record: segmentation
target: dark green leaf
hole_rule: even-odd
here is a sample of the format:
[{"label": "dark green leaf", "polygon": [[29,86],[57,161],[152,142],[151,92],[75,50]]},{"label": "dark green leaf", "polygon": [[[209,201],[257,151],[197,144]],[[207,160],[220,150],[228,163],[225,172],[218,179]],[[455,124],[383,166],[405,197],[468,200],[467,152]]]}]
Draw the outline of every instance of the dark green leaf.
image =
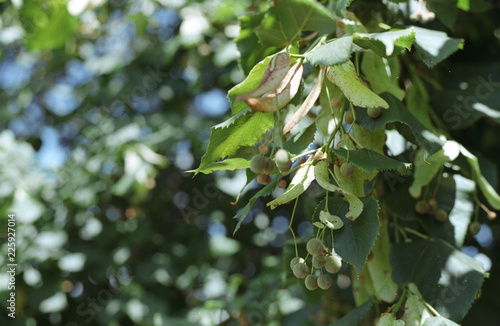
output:
[{"label": "dark green leaf", "polygon": [[443,147],[444,142],[431,132],[424,127],[406,108],[399,100],[389,93],[383,93],[379,95],[389,104],[389,109],[383,110],[380,116],[376,119],[369,117],[366,109],[355,108],[356,116],[356,123],[366,129],[371,130],[382,129],[388,122],[398,122],[403,123],[411,127],[413,133],[422,147],[429,155],[435,153]]},{"label": "dark green leaf", "polygon": [[326,44],[322,45],[317,48],[312,52],[306,55],[307,60],[313,65],[330,66],[346,62],[350,58],[352,49],[352,36],[347,36],[335,40]]},{"label": "dark green leaf", "polygon": [[239,63],[245,75],[248,75],[251,69],[263,58],[278,51],[276,48],[263,46],[259,41],[257,35],[255,34],[255,30],[260,24],[266,13],[258,13],[251,15],[246,15],[239,18],[240,24],[240,35],[234,40],[240,53]]},{"label": "dark green leaf", "polygon": [[405,243],[393,244],[391,248],[390,259],[393,270],[393,280],[402,287],[411,283],[415,283],[426,301],[430,304],[444,317],[457,321],[461,320],[468,310],[475,299],[484,279],[484,272],[481,263],[467,256],[454,248],[446,242],[440,239],[423,239]]},{"label": "dark green leaf", "polygon": [[373,297],[372,297],[359,306],[354,309],[344,316],[332,324],[330,326],[356,326],[361,325],[367,316],[373,304]]},{"label": "dark green leaf", "polygon": [[345,148],[341,148],[334,150],[334,154],[348,161],[366,172],[378,171],[391,170],[405,170],[411,168],[411,163],[405,163],[385,156],[371,150],[365,149],[354,150],[348,152]]},{"label": "dark green leaf", "polygon": [[[370,196],[360,198],[364,206],[363,212],[354,222],[346,218],[345,216],[349,207],[347,201],[342,198],[336,197],[329,197],[328,204],[329,213],[339,216],[345,225],[340,229],[334,231],[334,241],[335,252],[341,256],[343,260],[354,266],[359,274],[364,263],[373,245],[378,234],[379,223],[378,216],[379,206],[377,200]],[[322,200],[316,209],[315,216],[319,215],[319,212],[324,209],[326,201]]]},{"label": "dark green leaf", "polygon": [[258,37],[262,44],[266,46],[282,46],[290,44],[298,40],[302,31],[316,31],[321,35],[326,34],[330,34],[335,31],[336,24],[332,14],[318,2],[313,0],[275,0],[275,6],[269,9],[260,26],[256,31]]},{"label": "dark green leaf", "polygon": [[428,67],[432,68],[452,54],[457,50],[463,48],[464,39],[452,38],[448,37],[445,32],[431,30],[414,26],[416,39],[415,40],[415,46],[423,61]]},{"label": "dark green leaf", "polygon": [[400,71],[400,65],[397,58],[383,58],[373,53],[364,53],[362,62],[361,63],[361,70],[363,73],[365,80],[369,82],[371,89],[378,94],[385,92],[389,92],[402,101],[405,95],[405,91],[401,89],[399,85]]},{"label": "dark green leaf", "polygon": [[457,0],[428,0],[427,3],[429,10],[435,13],[437,18],[448,28],[452,30],[455,23],[457,12]]}]

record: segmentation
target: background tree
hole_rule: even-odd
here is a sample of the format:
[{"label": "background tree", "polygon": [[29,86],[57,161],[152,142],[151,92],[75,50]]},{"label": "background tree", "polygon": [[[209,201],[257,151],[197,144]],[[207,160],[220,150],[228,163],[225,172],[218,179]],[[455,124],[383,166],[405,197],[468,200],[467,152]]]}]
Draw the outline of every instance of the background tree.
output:
[{"label": "background tree", "polygon": [[[397,3],[390,1],[235,1],[24,1],[0,2],[0,89],[0,165],[0,204],[2,267],[7,264],[7,213],[16,212],[16,319],[9,318],[5,310],[0,316],[1,325],[214,325],[220,323],[246,325],[299,325],[313,323],[329,325],[362,303],[353,292],[358,282],[346,260],[328,290],[307,291],[288,266],[296,249],[288,227],[294,210],[293,230],[302,253],[320,213],[314,211],[326,193],[314,181],[296,205],[285,205],[271,211],[266,204],[285,190],[266,191],[267,195],[251,199],[261,188],[254,181],[245,188],[236,205],[232,205],[243,186],[255,176],[241,169],[208,175],[183,173],[203,164],[202,156],[209,145],[210,128],[247,107],[236,100],[233,86],[244,80],[257,63],[289,46],[290,54],[309,53],[298,95],[285,110],[293,113],[315,85],[318,67],[336,64],[322,61],[335,55],[351,57],[362,77],[376,94],[388,91],[397,98],[402,96],[413,121],[390,125],[384,154],[402,153],[395,161],[417,164],[422,140],[412,138],[416,120],[426,129],[455,140],[479,159],[480,172],[493,189],[487,194],[473,183],[478,177],[463,154],[445,165],[424,191],[448,212],[448,223],[438,224],[431,215],[418,216],[408,190],[414,177],[387,172],[376,177],[387,198],[377,205],[397,214],[387,219],[393,244],[396,236],[394,221],[401,219],[401,225],[455,246],[458,259],[476,258],[490,275],[467,298],[478,296],[462,324],[498,324],[498,223],[478,203],[492,210],[490,199],[498,185],[499,68],[498,3],[485,1],[427,1],[426,9],[417,1]],[[310,123],[320,114],[321,105],[313,107],[303,135],[294,148],[311,145],[312,151],[329,139],[320,129],[328,131],[328,121]],[[376,54],[336,53],[326,47],[327,57],[310,45],[358,32],[351,49],[368,49]],[[431,35],[430,49],[411,37],[410,25],[448,33]],[[378,39],[360,34],[386,32],[390,27],[403,29],[402,39]],[[372,321],[391,305],[375,295],[372,311],[366,310]],[[257,148],[238,153],[237,168],[247,168]],[[465,270],[452,268],[449,272],[452,298],[463,288],[454,278]],[[483,224],[476,237],[464,230],[471,219]],[[0,276],[0,296],[3,303],[8,297],[6,272]],[[418,247],[413,251],[430,253],[423,258],[433,260],[434,247]],[[431,228],[422,230],[410,218],[417,216]],[[291,18],[302,18],[305,25],[297,31]],[[391,43],[399,59],[385,58]],[[404,258],[390,263],[404,270],[408,265]],[[454,243],[457,227],[463,236],[463,245]],[[241,228],[233,235],[237,222],[232,216],[240,216]],[[312,7],[316,20],[304,16]],[[411,296],[398,303],[409,304],[416,298]],[[358,124],[370,119],[356,114]],[[285,34],[273,33],[278,23]],[[269,60],[259,66],[261,75]],[[338,205],[336,196],[327,205]]]}]

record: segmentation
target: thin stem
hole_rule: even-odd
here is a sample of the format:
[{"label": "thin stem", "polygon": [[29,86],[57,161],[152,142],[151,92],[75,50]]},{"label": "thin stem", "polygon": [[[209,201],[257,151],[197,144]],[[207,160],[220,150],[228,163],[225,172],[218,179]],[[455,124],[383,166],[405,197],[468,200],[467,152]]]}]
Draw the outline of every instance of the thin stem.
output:
[{"label": "thin stem", "polygon": [[298,200],[299,197],[297,197],[295,201],[294,207],[292,212],[292,216],[289,224],[289,228],[291,232],[294,239],[295,248],[296,256],[297,258],[298,256],[298,251],[296,238],[292,228],[292,225],[294,217],[297,204]]},{"label": "thin stem", "polygon": [[403,227],[404,230],[408,232],[412,233],[422,238],[427,240],[428,238],[429,240],[429,237],[413,229],[407,227]]},{"label": "thin stem", "polygon": [[396,304],[391,307],[391,313],[397,313],[400,308],[401,304],[402,306],[403,301],[406,296],[407,289],[405,288],[402,293],[401,296]]},{"label": "thin stem", "polygon": [[292,159],[291,157],[291,161],[294,161],[301,157],[306,156],[306,155],[314,153],[318,151],[318,149],[313,149],[315,150],[311,150],[307,152],[303,153],[293,157]]}]

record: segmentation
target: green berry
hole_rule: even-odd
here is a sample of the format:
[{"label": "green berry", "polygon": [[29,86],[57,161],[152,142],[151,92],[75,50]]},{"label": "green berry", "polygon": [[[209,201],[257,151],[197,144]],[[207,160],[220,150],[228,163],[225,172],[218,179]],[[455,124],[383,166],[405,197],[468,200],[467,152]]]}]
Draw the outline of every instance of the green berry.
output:
[{"label": "green berry", "polygon": [[420,214],[425,214],[429,211],[430,207],[428,203],[427,202],[423,200],[419,200],[415,205],[415,211]]},{"label": "green berry", "polygon": [[305,278],[309,273],[309,269],[306,263],[297,263],[293,268],[292,270],[294,275],[298,278]]},{"label": "green berry", "polygon": [[347,124],[352,124],[354,122],[354,118],[353,113],[352,111],[347,111],[346,113],[345,111],[344,118],[344,122]]},{"label": "green berry", "polygon": [[314,238],[310,240],[309,240],[306,245],[306,248],[309,253],[314,256],[319,255],[323,252],[324,248],[323,242],[320,239]]},{"label": "green berry", "polygon": [[437,221],[442,223],[446,221],[448,218],[448,214],[445,210],[441,209],[440,209],[436,211],[435,216],[435,217]]},{"label": "green berry", "polygon": [[251,161],[250,168],[252,172],[257,173],[262,173],[264,168],[266,164],[266,159],[263,155],[259,154],[253,156]]},{"label": "green berry", "polygon": [[312,265],[317,269],[322,268],[326,263],[326,258],[324,255],[320,254],[320,255],[313,256],[312,261]]},{"label": "green berry", "polygon": [[274,161],[268,158],[266,158],[264,167],[262,173],[267,174],[271,174],[274,172],[276,165],[275,167]]},{"label": "green berry", "polygon": [[325,268],[329,273],[336,273],[341,269],[342,265],[342,261],[340,257],[336,255],[332,255],[334,256],[330,256],[326,257],[326,261]]},{"label": "green berry", "polygon": [[348,162],[344,162],[341,166],[340,168],[340,172],[346,177],[348,177],[352,175],[354,171],[354,168],[352,164]]},{"label": "green berry", "polygon": [[319,276],[317,280],[318,285],[321,289],[326,290],[330,288],[332,284],[332,280],[330,276],[327,274],[323,274]]},{"label": "green berry", "polygon": [[308,275],[305,280],[305,285],[307,289],[312,291],[313,290],[317,289],[318,287],[317,279],[319,279],[314,275]]},{"label": "green berry", "polygon": [[469,225],[469,230],[472,235],[476,235],[480,232],[481,228],[481,224],[479,222],[475,221]]},{"label": "green berry", "polygon": [[296,257],[292,259],[290,263],[290,269],[294,270],[293,269],[293,268],[296,264],[300,263],[304,263],[305,262],[303,258],[299,257]]},{"label": "green berry", "polygon": [[289,154],[286,150],[282,149],[281,149],[276,152],[275,157],[276,164],[281,172],[288,172],[290,169],[292,165],[291,159]]},{"label": "green berry", "polygon": [[370,117],[374,119],[379,117],[381,113],[381,109],[377,107],[370,107],[372,108],[368,108],[367,112]]}]

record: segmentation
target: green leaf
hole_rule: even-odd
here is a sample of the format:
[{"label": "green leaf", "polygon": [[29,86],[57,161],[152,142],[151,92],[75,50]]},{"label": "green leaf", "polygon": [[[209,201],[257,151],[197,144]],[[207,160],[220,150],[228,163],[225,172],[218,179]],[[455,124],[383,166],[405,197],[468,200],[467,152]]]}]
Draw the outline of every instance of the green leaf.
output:
[{"label": "green leaf", "polygon": [[245,94],[251,91],[257,87],[260,83],[263,77],[266,68],[274,55],[272,55],[267,57],[263,60],[256,64],[252,69],[246,78],[240,83],[232,88],[228,92],[228,97],[231,103],[231,107],[233,115],[235,115],[243,111],[248,107],[245,102],[235,100],[237,96]]},{"label": "green leaf", "polygon": [[355,195],[351,193],[349,193],[346,189],[342,189],[338,186],[330,183],[330,178],[328,165],[327,160],[320,160],[314,168],[314,172],[315,178],[318,184],[324,189],[331,192],[338,192],[344,195],[346,199],[349,203],[349,210],[346,214],[346,217],[351,220],[356,220],[361,214],[364,208],[362,201]]},{"label": "green leaf", "polygon": [[460,144],[460,151],[462,155],[464,155],[469,163],[472,170],[472,175],[474,180],[478,185],[481,191],[487,200],[490,205],[496,210],[500,210],[500,196],[482,174],[480,168],[478,158],[471,153],[464,147]]},{"label": "green leaf", "polygon": [[430,304],[444,317],[457,321],[461,320],[466,313],[477,296],[485,276],[481,263],[467,256],[454,248],[446,242],[440,239],[425,239],[403,243],[393,244],[391,248],[390,259],[393,270],[392,278],[399,285],[403,287],[411,283],[415,283],[422,294],[423,298]]},{"label": "green leaf", "polygon": [[423,187],[429,184],[434,177],[442,168],[445,162],[453,161],[459,154],[460,146],[459,144],[453,141],[447,141],[442,149],[426,158],[424,154],[420,151],[415,155],[415,171],[413,175],[414,180],[412,185],[408,188],[410,193],[414,198],[420,198]]},{"label": "green leaf", "polygon": [[296,155],[307,149],[309,145],[313,142],[316,131],[316,124],[312,123],[309,127],[301,129],[298,133],[294,135],[285,143],[284,148],[289,152]]},{"label": "green leaf", "polygon": [[346,36],[335,40],[326,44],[320,46],[313,51],[306,55],[307,60],[313,65],[330,66],[340,64],[346,62],[350,58],[352,50],[352,36]]},{"label": "green leaf", "polygon": [[355,108],[356,116],[356,123],[366,129],[371,130],[382,129],[388,122],[398,122],[403,123],[409,126],[418,141],[427,154],[433,154],[442,148],[445,142],[424,127],[406,108],[399,100],[389,93],[384,93],[380,95],[389,105],[389,110],[383,110],[380,116],[376,119],[369,117],[365,109]]},{"label": "green leaf", "polygon": [[457,4],[458,0],[428,0],[427,3],[429,10],[435,13],[437,18],[448,28],[452,30],[455,23],[457,12]]},{"label": "green leaf", "polygon": [[76,33],[78,29],[78,22],[77,18],[70,15],[67,9],[66,2],[53,0],[46,3],[47,6],[43,6],[39,3],[25,2],[21,8],[20,13],[22,17],[21,21],[25,31],[25,41],[27,46],[33,50],[49,50],[62,47],[66,44],[67,39]]},{"label": "green leaf", "polygon": [[448,37],[446,33],[413,26],[416,34],[415,46],[423,61],[429,68],[432,68],[452,54],[457,50],[463,48],[464,39],[452,38]]},{"label": "green leaf", "polygon": [[278,206],[286,203],[296,198],[302,194],[310,185],[315,178],[314,175],[314,167],[310,164],[306,164],[299,168],[297,171],[285,193],[267,204],[271,209],[275,209]]},{"label": "green leaf", "polygon": [[408,286],[407,298],[406,300],[404,312],[402,319],[405,322],[406,326],[421,326],[425,320],[429,318],[430,314],[427,309],[423,302],[424,301],[419,291],[415,284],[411,283]]},{"label": "green leaf", "polygon": [[400,69],[400,65],[397,58],[383,58],[373,53],[364,53],[362,62],[361,63],[361,70],[364,75],[364,79],[369,82],[371,88],[375,93],[379,94],[384,92],[388,92],[392,94],[397,98],[402,101],[405,95],[405,91],[401,89],[399,85]]},{"label": "green leaf", "polygon": [[206,165],[203,169],[199,170],[192,170],[186,172],[192,172],[208,174],[212,173],[214,171],[223,171],[228,170],[232,171],[236,169],[246,169],[250,167],[251,158],[259,151],[253,146],[250,147],[244,147],[239,150],[234,156],[223,161],[215,162]]},{"label": "green leaf", "polygon": [[329,326],[357,326],[361,325],[366,318],[373,304],[373,297],[372,297],[359,306],[354,309],[344,316]]},{"label": "green leaf", "polygon": [[238,222],[233,233],[233,235],[237,232],[241,225],[241,224],[248,214],[258,198],[270,195],[275,188],[279,178],[274,178],[270,183],[261,189],[251,198],[250,199],[245,207],[238,212],[234,217],[234,219],[238,219]]},{"label": "green leaf", "polygon": [[264,47],[259,41],[257,35],[255,34],[255,30],[260,24],[265,15],[265,12],[250,15],[246,15],[239,18],[240,26],[240,35],[234,40],[240,53],[239,63],[245,75],[248,75],[251,70],[261,59],[278,51],[275,47]]},{"label": "green leaf", "polygon": [[398,286],[392,281],[392,267],[389,262],[390,244],[390,237],[388,229],[388,219],[385,219],[381,224],[379,230],[379,234],[372,249],[373,255],[373,259],[365,265],[364,271],[366,269],[372,282],[374,293],[377,298],[387,303],[391,303],[397,298]]},{"label": "green leaf", "polygon": [[411,168],[412,163],[405,163],[385,156],[371,150],[367,149],[352,150],[348,152],[346,149],[341,148],[332,150],[336,155],[348,161],[361,169],[366,172],[378,171],[391,170],[405,170]]},{"label": "green leaf", "polygon": [[206,153],[202,158],[200,165],[195,171],[196,174],[207,168],[208,165],[221,159],[231,156],[237,152],[240,147],[247,146],[253,146],[268,129],[274,125],[274,115],[271,113],[264,113],[256,112],[250,115],[243,113],[231,118],[225,122],[212,128],[208,148]]},{"label": "green leaf", "polygon": [[363,48],[372,50],[376,54],[383,57],[388,56],[386,57],[399,54],[404,49],[410,50],[412,45],[415,40],[415,32],[412,27],[407,29],[390,31],[378,33],[364,34],[357,33],[353,35],[353,42]]},{"label": "green leaf", "polygon": [[437,316],[429,318],[428,318],[423,325],[424,326],[459,326],[458,324],[448,319],[441,316]]},{"label": "green leaf", "polygon": [[317,31],[320,35],[329,34],[335,31],[336,24],[332,15],[326,8],[316,1],[312,0],[274,0],[275,7],[270,8],[267,12],[260,26],[256,31],[257,36],[264,46],[274,46],[276,47],[288,45],[298,40],[302,31]]},{"label": "green leaf", "polygon": [[[335,197],[329,197],[328,202],[328,208],[329,212],[338,216],[342,219],[344,226],[340,229],[333,231],[335,240],[334,244],[335,252],[345,261],[354,266],[359,274],[372,247],[378,234],[378,229],[380,224],[378,218],[379,205],[376,199],[371,196],[360,198],[364,206],[363,211],[356,221],[353,222],[346,217],[348,207],[347,203],[343,198]],[[318,204],[315,214],[319,215],[320,211],[325,209],[325,199]]]},{"label": "green leaf", "polygon": [[338,86],[353,105],[366,108],[383,108],[387,109],[389,107],[386,101],[385,101],[372,91],[360,80],[359,76],[357,76],[355,68],[351,61],[346,61],[348,62],[330,67],[327,73],[327,79]]}]

